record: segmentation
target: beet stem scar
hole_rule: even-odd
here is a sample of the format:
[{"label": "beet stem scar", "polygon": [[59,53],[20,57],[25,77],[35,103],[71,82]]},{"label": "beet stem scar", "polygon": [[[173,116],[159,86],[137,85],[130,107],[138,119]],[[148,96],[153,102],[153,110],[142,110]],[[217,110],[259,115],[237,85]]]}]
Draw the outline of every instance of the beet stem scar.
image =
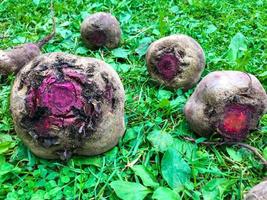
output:
[{"label": "beet stem scar", "polygon": [[175,55],[171,54],[164,54],[166,55],[162,55],[159,60],[157,65],[156,66],[158,71],[162,76],[165,80],[170,80],[174,78],[176,76],[180,69],[180,62],[178,58]]}]

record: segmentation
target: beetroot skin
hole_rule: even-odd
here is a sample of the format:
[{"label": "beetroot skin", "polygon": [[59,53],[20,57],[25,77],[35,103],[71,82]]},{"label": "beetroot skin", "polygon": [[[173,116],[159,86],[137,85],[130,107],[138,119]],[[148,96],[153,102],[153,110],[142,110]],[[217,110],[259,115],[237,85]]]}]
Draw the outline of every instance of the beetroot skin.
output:
[{"label": "beetroot skin", "polygon": [[152,43],[149,48],[146,55],[147,68],[151,76],[155,79],[161,84],[163,84],[168,87],[176,89],[179,88],[186,90],[190,88],[199,81],[200,77],[205,65],[205,59],[204,52],[199,44],[195,40],[190,37],[185,35],[180,34],[178,35],[174,35],[162,38]]},{"label": "beetroot skin", "polygon": [[11,94],[11,110],[17,134],[30,149],[37,155],[44,158],[55,159],[55,158],[68,159],[72,154],[85,155],[94,155],[102,153],[115,146],[124,132],[124,92],[122,84],[116,72],[107,64],[99,60],[91,58],[83,58],[62,53],[52,53],[39,56],[23,68],[16,78]]},{"label": "beetroot skin", "polygon": [[186,118],[193,130],[200,135],[206,137],[213,133],[217,132],[225,139],[231,141],[240,141],[246,138],[249,132],[256,129],[260,118],[267,111],[267,96],[264,89],[256,77],[250,74],[237,71],[217,71],[209,74],[200,82],[186,104],[184,110]]},{"label": "beetroot skin", "polygon": [[81,26],[81,36],[85,44],[88,48],[94,49],[102,47],[114,48],[118,47],[121,37],[121,31],[119,23],[115,17],[108,13],[101,12],[90,15],[91,16],[86,17]]},{"label": "beetroot skin", "polygon": [[253,187],[249,192],[245,195],[244,200],[266,200],[267,198],[267,180],[266,180],[262,182]]}]

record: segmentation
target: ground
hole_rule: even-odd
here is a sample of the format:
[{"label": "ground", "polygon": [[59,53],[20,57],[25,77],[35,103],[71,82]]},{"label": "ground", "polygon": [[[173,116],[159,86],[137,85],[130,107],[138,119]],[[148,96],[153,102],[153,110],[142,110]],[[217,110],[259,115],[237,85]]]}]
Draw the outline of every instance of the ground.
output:
[{"label": "ground", "polygon": [[[126,110],[125,119],[128,127],[125,136],[116,147],[103,155],[92,157],[75,157],[67,162],[51,161],[37,158],[27,149],[15,135],[9,109],[9,100],[10,88],[14,77],[1,78],[0,91],[0,199],[127,199],[205,199],[241,199],[248,190],[263,179],[267,174],[257,157],[246,149],[234,146],[207,147],[197,143],[191,143],[184,140],[184,136],[195,137],[199,143],[205,139],[196,136],[188,127],[182,112],[183,106],[194,89],[185,93],[180,90],[173,91],[158,85],[150,78],[146,69],[144,56],[148,46],[152,41],[171,34],[180,33],[188,34],[199,42],[205,51],[207,62],[203,76],[212,71],[227,69],[246,71],[255,75],[267,89],[266,29],[267,9],[263,0],[239,0],[235,1],[225,0],[202,0],[160,1],[148,0],[144,1],[124,0],[83,0],[69,1],[55,0],[55,13],[57,20],[57,35],[43,50],[43,52],[62,51],[83,56],[97,57],[111,64],[121,76],[126,92]],[[48,0],[1,0],[0,5],[0,35],[8,37],[1,39],[0,48],[5,49],[24,42],[36,41],[50,32],[52,22],[50,17]],[[99,11],[110,12],[117,17],[121,24],[123,37],[120,47],[114,50],[103,49],[95,51],[88,50],[81,41],[79,28],[83,18],[87,15]],[[267,158],[267,114],[261,120],[259,130],[253,132],[245,142],[255,147]]]}]

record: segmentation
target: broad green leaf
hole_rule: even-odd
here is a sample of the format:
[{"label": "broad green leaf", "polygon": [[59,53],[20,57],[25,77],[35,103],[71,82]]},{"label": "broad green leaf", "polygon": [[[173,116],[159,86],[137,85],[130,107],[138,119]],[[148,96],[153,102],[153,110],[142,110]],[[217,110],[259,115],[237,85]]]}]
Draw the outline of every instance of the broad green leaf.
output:
[{"label": "broad green leaf", "polygon": [[124,181],[113,181],[110,185],[114,190],[117,196],[124,200],[142,200],[151,192],[150,190],[139,183],[130,182]]},{"label": "broad green leaf", "polygon": [[10,135],[6,134],[0,134],[0,154],[4,153],[10,149],[8,148],[11,148],[15,146],[15,143]]},{"label": "broad green leaf", "polygon": [[112,55],[117,58],[122,58],[126,59],[128,56],[130,52],[129,50],[121,48],[116,48],[118,49],[114,49],[112,52]]},{"label": "broad green leaf", "polygon": [[194,150],[196,147],[195,145],[187,141],[174,138],[176,139],[173,140],[172,147],[172,148],[176,149],[180,154],[185,155],[188,159],[192,158],[192,153],[193,155]]},{"label": "broad green leaf", "polygon": [[127,129],[125,135],[123,139],[123,143],[124,141],[125,143],[136,138],[139,132],[141,131],[142,127],[140,126],[134,126],[136,127],[129,128]]},{"label": "broad green leaf", "polygon": [[33,0],[33,3],[38,6],[40,2],[40,0]]},{"label": "broad green leaf", "polygon": [[232,159],[235,161],[240,162],[242,161],[242,157],[241,153],[237,151],[232,148],[228,148],[227,146],[226,150],[229,155],[231,158]]},{"label": "broad green leaf", "polygon": [[206,32],[208,34],[215,32],[217,29],[217,27],[212,24],[208,26]]},{"label": "broad green leaf", "polygon": [[168,133],[163,132],[159,130],[153,130],[147,137],[147,138],[152,144],[156,151],[158,151],[162,152],[166,151],[173,142],[173,140],[172,136]]},{"label": "broad green leaf", "polygon": [[156,178],[154,176],[145,166],[141,165],[134,165],[136,166],[132,166],[134,167],[132,168],[136,175],[140,177],[141,178],[144,185],[147,186],[155,187],[159,186],[159,183],[157,183]]},{"label": "broad green leaf", "polygon": [[124,72],[124,73],[128,72],[131,68],[131,66],[127,64],[112,63],[111,62],[112,67],[118,72]]},{"label": "broad green leaf", "polygon": [[246,39],[244,35],[242,33],[238,32],[232,39],[230,44],[228,48],[229,48],[228,52],[227,57],[228,58],[230,62],[236,62],[237,59],[242,57],[243,56],[245,51],[247,51],[247,48]]},{"label": "broad green leaf", "polygon": [[186,102],[187,99],[184,97],[186,96],[180,95],[175,99],[170,101],[170,106],[171,104],[172,109],[179,108],[180,111],[182,111]]},{"label": "broad green leaf", "polygon": [[159,104],[160,109],[161,108],[164,108],[170,106],[170,101],[167,99],[162,99]]},{"label": "broad green leaf", "polygon": [[177,150],[173,148],[169,148],[165,153],[163,157],[161,162],[161,166],[162,174],[164,179],[168,184],[171,188],[175,188],[181,185],[183,185],[190,181],[191,173],[191,169],[188,164],[181,156],[177,151]]},{"label": "broad green leaf", "polygon": [[16,173],[20,172],[20,168],[16,167],[13,166],[13,165],[6,162],[1,165],[0,166],[0,177],[3,175],[7,174],[11,172],[15,172]]},{"label": "broad green leaf", "polygon": [[203,199],[206,200],[220,200],[224,197],[223,196],[224,191],[231,187],[235,184],[237,180],[228,180],[224,178],[216,178],[218,179],[213,179],[207,183],[206,184],[202,189]]},{"label": "broad green leaf", "polygon": [[12,142],[1,142],[0,145],[0,154],[4,153],[9,150],[9,149],[12,145]]},{"label": "broad green leaf", "polygon": [[164,187],[160,187],[155,191],[154,192],[152,198],[158,200],[180,200],[181,198],[172,190],[168,188]]},{"label": "broad green leaf", "polygon": [[167,90],[160,89],[157,94],[157,97],[159,101],[160,101],[164,99],[170,99],[172,95],[172,92],[171,92]]},{"label": "broad green leaf", "polygon": [[78,47],[75,52],[76,54],[81,55],[86,55],[88,51],[89,50],[84,47]]},{"label": "broad green leaf", "polygon": [[102,165],[102,159],[99,157],[91,157],[87,158],[81,157],[76,157],[71,160],[73,161],[75,165],[92,165],[97,167],[101,167]]},{"label": "broad green leaf", "polygon": [[141,41],[140,39],[139,46],[135,51],[140,57],[146,54],[148,48],[150,43],[151,43],[153,39],[151,37],[147,37],[143,38]]}]

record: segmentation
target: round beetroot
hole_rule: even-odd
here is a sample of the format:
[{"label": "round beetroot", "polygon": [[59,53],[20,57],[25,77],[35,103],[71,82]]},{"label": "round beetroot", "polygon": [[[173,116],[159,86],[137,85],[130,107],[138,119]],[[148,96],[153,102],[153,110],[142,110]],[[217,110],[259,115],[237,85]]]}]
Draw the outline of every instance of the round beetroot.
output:
[{"label": "round beetroot", "polygon": [[267,96],[265,91],[261,84],[255,76],[243,72],[235,71],[217,71],[209,74],[200,82],[186,104],[184,110],[186,118],[193,130],[201,136],[208,136],[213,133],[217,132],[224,138],[227,140],[238,141],[245,139],[250,131],[256,129],[260,118],[266,111],[267,107]]},{"label": "round beetroot", "polygon": [[90,15],[91,16],[86,17],[81,26],[81,36],[87,47],[93,49],[101,47],[115,48],[118,47],[121,37],[121,31],[119,23],[115,17],[108,13],[101,12]]},{"label": "round beetroot", "polygon": [[119,139],[124,133],[125,128],[124,123],[124,89],[117,73],[107,64],[102,61],[91,58],[85,58],[62,53],[52,53],[39,56],[23,68],[17,76],[12,89],[11,96],[11,110],[16,131],[18,135],[34,154],[43,158],[54,159],[58,158],[67,159],[73,154],[84,155],[94,155],[103,153],[116,145]]},{"label": "round beetroot", "polygon": [[161,84],[163,84],[171,88],[181,88],[185,90],[190,88],[199,81],[200,77],[205,65],[205,58],[204,53],[201,47],[194,39],[190,37],[185,35],[180,34],[178,35],[174,35],[162,38],[152,43],[149,48],[146,55],[147,68],[151,76],[155,79]]}]

